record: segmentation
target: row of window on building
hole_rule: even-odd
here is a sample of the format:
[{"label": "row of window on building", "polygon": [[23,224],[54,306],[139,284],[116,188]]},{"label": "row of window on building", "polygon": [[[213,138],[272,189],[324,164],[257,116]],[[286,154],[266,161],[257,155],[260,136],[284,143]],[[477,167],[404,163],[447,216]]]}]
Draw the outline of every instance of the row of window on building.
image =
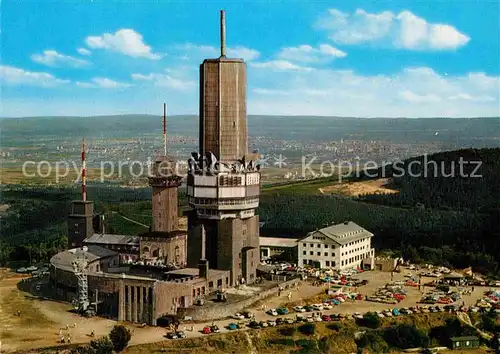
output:
[{"label": "row of window on building", "polygon": [[[328,252],[324,252],[324,256],[327,257],[329,256],[329,253]],[[309,253],[312,257],[314,255],[314,251],[310,251]],[[335,252],[332,252],[331,255],[332,258],[335,257]],[[303,255],[307,255],[307,251],[303,251]],[[317,256],[321,256],[321,252],[317,252]]]}]

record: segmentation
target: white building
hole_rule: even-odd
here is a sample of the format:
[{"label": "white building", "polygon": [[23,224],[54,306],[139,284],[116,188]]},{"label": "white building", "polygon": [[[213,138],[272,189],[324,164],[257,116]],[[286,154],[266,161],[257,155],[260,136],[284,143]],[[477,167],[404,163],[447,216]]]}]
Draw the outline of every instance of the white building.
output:
[{"label": "white building", "polygon": [[374,249],[371,248],[371,238],[373,234],[353,222],[346,222],[341,224],[330,226],[307,234],[304,238],[297,240],[298,246],[298,265],[308,265],[320,268],[329,268],[339,270],[359,267],[365,258],[374,257]]}]

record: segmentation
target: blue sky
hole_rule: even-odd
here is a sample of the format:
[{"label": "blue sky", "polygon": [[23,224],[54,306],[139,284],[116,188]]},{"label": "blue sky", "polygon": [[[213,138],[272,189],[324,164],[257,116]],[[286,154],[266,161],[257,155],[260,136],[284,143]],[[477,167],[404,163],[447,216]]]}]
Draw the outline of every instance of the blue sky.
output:
[{"label": "blue sky", "polygon": [[228,1],[46,1],[4,0],[2,4],[0,82],[2,86],[0,115],[5,117],[41,115],[92,115],[134,113],[161,114],[163,102],[168,102],[169,114],[198,113],[198,67],[203,58],[219,56],[219,9],[226,9],[228,55],[245,58],[248,68],[248,113],[280,115],[328,115],[369,117],[500,116],[500,51],[499,4],[493,1]]}]

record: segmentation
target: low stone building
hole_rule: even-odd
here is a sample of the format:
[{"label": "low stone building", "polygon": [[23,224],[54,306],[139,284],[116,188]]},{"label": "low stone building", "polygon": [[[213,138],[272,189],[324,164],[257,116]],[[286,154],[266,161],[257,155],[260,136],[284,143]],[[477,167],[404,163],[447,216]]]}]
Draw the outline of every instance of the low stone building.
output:
[{"label": "low stone building", "polygon": [[87,261],[88,296],[91,301],[97,300],[97,311],[99,315],[121,321],[156,325],[158,319],[164,316],[177,314],[179,310],[193,306],[198,298],[229,287],[230,279],[229,271],[216,270],[210,269],[202,263],[199,268],[187,268],[166,272],[159,268],[151,267],[141,273],[132,267],[119,266],[119,254],[106,248],[91,245],[83,248],[71,249],[57,254],[51,258],[51,284],[56,290],[56,297],[66,301],[71,301],[77,296],[78,288],[78,283],[73,266],[74,262],[84,257]]},{"label": "low stone building", "polygon": [[297,261],[297,239],[291,238],[265,237],[259,237],[260,251],[261,260],[276,259],[282,260],[294,263],[298,262]]}]

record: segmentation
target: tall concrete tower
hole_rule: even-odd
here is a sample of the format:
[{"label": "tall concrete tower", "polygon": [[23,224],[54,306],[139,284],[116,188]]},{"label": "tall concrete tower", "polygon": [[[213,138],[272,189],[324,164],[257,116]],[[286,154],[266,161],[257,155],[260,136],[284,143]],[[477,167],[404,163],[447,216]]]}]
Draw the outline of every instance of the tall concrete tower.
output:
[{"label": "tall concrete tower", "polygon": [[200,152],[203,156],[208,152],[212,152],[218,160],[231,162],[246,156],[248,152],[246,112],[246,65],[242,59],[230,59],[226,57],[225,38],[225,13],[221,10],[221,56],[216,59],[205,59],[200,66],[200,135],[199,140]]},{"label": "tall concrete tower", "polygon": [[152,188],[152,219],[151,232],[162,232],[167,233],[178,230],[178,189],[181,184],[181,177],[177,176],[175,172],[175,161],[167,156],[166,137],[166,104],[164,104],[163,126],[164,156],[157,157],[153,170],[153,176],[149,178],[149,184]]},{"label": "tall concrete tower", "polygon": [[230,283],[223,285],[232,286],[243,282],[252,283],[256,278],[256,268],[259,262],[259,221],[255,211],[259,204],[260,184],[260,173],[253,162],[245,159],[248,154],[246,110],[246,67],[243,59],[230,59],[226,57],[225,36],[225,13],[221,10],[221,56],[216,59],[206,59],[200,67],[200,126],[199,153],[194,153],[188,164],[187,193],[189,204],[193,209],[188,218],[188,267],[199,267],[201,275],[206,268],[230,271]]}]

